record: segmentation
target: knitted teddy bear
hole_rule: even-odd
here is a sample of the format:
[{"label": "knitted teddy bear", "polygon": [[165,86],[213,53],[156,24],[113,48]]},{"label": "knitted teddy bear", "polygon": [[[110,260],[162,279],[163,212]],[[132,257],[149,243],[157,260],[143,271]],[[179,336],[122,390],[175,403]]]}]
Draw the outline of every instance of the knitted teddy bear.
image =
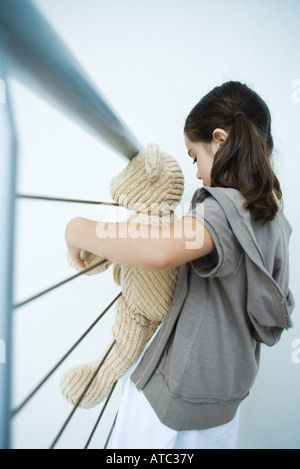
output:
[{"label": "knitted teddy bear", "polygon": [[[113,264],[113,277],[116,284],[121,285],[122,293],[116,304],[116,312],[115,321],[112,331],[115,344],[81,403],[79,407],[88,408],[96,406],[109,394],[115,382],[121,378],[132,366],[137,360],[148,342],[169,311],[178,276],[178,267],[161,272],[151,271],[145,271],[123,265]],[[117,203],[136,213],[127,219],[130,222],[162,227],[168,226],[175,221],[174,210],[180,202],[184,188],[184,179],[180,166],[172,156],[160,150],[159,146],[155,144],[149,144],[145,150],[134,157],[120,174],[111,180],[110,189],[112,199]],[[66,372],[61,379],[61,388],[63,396],[72,404],[76,404],[84,389],[95,372],[102,359],[101,358],[89,364],[75,367]],[[101,261],[100,257],[82,250],[80,255],[86,266],[89,267]],[[112,265],[111,261],[106,262],[87,273],[87,275],[97,274],[107,269]],[[68,263],[78,271],[82,270],[71,258],[68,252]]]}]

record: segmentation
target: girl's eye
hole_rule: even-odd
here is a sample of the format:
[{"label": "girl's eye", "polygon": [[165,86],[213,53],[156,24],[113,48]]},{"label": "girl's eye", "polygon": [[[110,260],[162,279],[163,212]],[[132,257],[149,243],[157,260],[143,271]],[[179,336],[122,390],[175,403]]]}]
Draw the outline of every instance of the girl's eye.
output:
[{"label": "girl's eye", "polygon": [[195,164],[197,162],[197,158],[195,158],[192,164]]}]

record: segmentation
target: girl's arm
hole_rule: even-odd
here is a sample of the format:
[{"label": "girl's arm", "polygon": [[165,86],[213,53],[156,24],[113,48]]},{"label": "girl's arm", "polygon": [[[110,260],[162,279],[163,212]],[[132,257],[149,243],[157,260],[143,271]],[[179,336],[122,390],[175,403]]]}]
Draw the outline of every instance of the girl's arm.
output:
[{"label": "girl's arm", "polygon": [[98,222],[82,218],[74,218],[67,224],[65,235],[67,245],[72,257],[81,267],[86,268],[80,257],[80,250],[82,249],[95,254],[114,263],[126,265],[144,270],[161,271],[169,269],[206,255],[214,251],[216,248],[209,232],[201,222],[192,217],[185,217],[165,228],[131,222],[119,223],[112,223]]}]

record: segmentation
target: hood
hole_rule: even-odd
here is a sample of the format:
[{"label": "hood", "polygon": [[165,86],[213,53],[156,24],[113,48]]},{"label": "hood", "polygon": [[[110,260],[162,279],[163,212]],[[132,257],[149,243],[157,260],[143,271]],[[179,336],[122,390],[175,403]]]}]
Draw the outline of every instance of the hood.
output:
[{"label": "hood", "polygon": [[[278,212],[277,217],[280,217],[280,225],[283,229],[280,234],[281,250],[281,255],[286,262],[279,262],[275,273],[267,269],[253,229],[249,210],[244,208],[245,199],[238,190],[229,188],[216,188],[206,187],[201,190],[207,192],[216,199],[224,211],[234,234],[245,252],[245,264],[247,275],[247,312],[254,329],[254,335],[257,341],[262,342],[269,346],[275,345],[280,338],[282,331],[292,327],[291,315],[295,306],[293,295],[289,289],[287,280],[289,276],[288,251],[289,238],[292,230],[282,211]],[[272,234],[266,242],[271,243],[278,239],[278,229],[272,240]],[[283,271],[278,272],[279,268]]]}]

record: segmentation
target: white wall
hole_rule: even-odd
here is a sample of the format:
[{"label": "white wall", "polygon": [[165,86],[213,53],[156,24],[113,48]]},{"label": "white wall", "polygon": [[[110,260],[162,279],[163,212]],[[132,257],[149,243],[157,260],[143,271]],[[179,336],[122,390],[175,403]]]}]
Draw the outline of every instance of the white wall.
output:
[{"label": "white wall", "polygon": [[[242,406],[240,448],[300,448],[300,406],[299,402],[300,364],[292,361],[293,341],[300,338],[299,304],[300,214],[298,207],[300,192],[298,180],[300,148],[298,140],[300,120],[300,83],[294,80],[300,79],[300,2],[296,0],[164,0],[34,0],[141,142],[155,142],[178,159],[183,169],[186,180],[184,202],[189,202],[198,184],[184,145],[182,130],[186,115],[201,97],[212,88],[230,79],[239,80],[254,88],[268,102],[273,118],[273,132],[276,148],[275,165],[284,191],[285,211],[294,229],[291,241],[291,286],[298,304],[294,313],[294,329],[284,334],[281,343],[274,348],[263,350],[260,374],[249,397]],[[96,200],[109,200],[109,182],[127,163],[67,120],[13,80],[12,87],[20,146],[18,185],[19,192]],[[14,321],[14,403],[18,404],[93,321],[119,291],[109,271],[97,277],[80,278],[15,312]],[[99,214],[93,206],[21,201],[18,205],[16,278],[15,301],[19,301],[73,274],[65,259],[64,229],[68,221],[76,215],[96,219]],[[16,419],[14,427],[14,447],[19,448],[48,448],[71,409],[59,393],[59,379],[63,371],[74,364],[90,362],[99,356],[111,339],[109,331],[113,323],[113,308],[108,315]],[[66,448],[83,448],[100,409],[88,411],[78,410],[57,447]],[[120,392],[119,388],[90,447],[101,448],[112,419],[117,409]]]}]

